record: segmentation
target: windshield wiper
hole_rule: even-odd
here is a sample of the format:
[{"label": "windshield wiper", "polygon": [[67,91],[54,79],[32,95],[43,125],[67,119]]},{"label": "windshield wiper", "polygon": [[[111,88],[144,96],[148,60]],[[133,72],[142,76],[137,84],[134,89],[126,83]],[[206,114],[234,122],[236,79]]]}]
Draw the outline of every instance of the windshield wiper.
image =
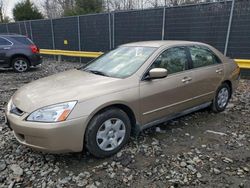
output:
[{"label": "windshield wiper", "polygon": [[103,72],[95,70],[91,70],[85,69],[85,71],[90,72],[94,74],[103,76],[110,77],[108,75]]}]

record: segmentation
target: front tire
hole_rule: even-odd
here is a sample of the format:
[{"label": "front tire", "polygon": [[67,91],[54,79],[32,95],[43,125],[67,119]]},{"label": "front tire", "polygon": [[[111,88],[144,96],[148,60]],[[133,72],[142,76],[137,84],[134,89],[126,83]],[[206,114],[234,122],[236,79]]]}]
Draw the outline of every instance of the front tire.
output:
[{"label": "front tire", "polygon": [[12,67],[16,73],[17,72],[20,73],[28,71],[30,67],[29,61],[25,58],[21,57],[19,57],[15,58],[12,62]]},{"label": "front tire", "polygon": [[212,111],[216,113],[221,112],[225,110],[230,99],[231,94],[231,90],[228,84],[227,83],[223,83],[218,89],[215,96],[213,101],[212,104]]},{"label": "front tire", "polygon": [[94,156],[98,158],[102,158],[111,156],[120,151],[123,146],[128,142],[130,136],[131,130],[131,124],[130,120],[128,116],[125,112],[118,108],[110,108],[100,113],[93,117],[89,124],[85,133],[85,141],[86,147],[90,153]]}]

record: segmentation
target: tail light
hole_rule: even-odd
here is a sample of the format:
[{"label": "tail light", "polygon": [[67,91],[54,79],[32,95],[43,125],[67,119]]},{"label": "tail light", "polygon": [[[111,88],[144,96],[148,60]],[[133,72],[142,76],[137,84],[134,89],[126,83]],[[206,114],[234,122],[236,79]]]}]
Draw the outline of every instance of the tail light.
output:
[{"label": "tail light", "polygon": [[35,45],[31,45],[30,48],[33,54],[34,53],[39,53],[40,49]]}]

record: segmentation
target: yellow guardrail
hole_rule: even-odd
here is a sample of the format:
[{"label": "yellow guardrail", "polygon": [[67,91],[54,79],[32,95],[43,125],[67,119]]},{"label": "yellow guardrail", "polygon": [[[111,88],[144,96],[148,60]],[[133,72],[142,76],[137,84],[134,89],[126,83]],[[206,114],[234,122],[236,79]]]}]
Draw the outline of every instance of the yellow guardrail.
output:
[{"label": "yellow guardrail", "polygon": [[250,69],[250,60],[246,59],[235,59],[235,61],[238,65],[240,68],[246,69]]},{"label": "yellow guardrail", "polygon": [[[83,57],[94,58],[98,57],[104,53],[102,52],[95,52],[79,51],[75,51],[59,50],[41,49],[40,48],[40,52],[41,54],[50,55],[56,55],[60,57],[59,59],[61,59],[61,56],[79,57]],[[239,66],[240,68],[249,69],[250,69],[250,60],[246,59],[235,59],[235,61]]]},{"label": "yellow guardrail", "polygon": [[75,51],[59,50],[54,50],[44,49],[40,49],[40,53],[46,55],[53,55],[62,56],[79,57],[83,57],[94,58],[98,57],[104,53],[100,52],[91,52],[79,51]]}]

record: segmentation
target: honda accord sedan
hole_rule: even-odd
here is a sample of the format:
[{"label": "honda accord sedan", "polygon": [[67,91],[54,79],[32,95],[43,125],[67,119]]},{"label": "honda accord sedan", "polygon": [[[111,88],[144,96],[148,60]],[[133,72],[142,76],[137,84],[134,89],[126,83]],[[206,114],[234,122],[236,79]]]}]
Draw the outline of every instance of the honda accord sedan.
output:
[{"label": "honda accord sedan", "polygon": [[240,70],[234,61],[226,57],[213,47],[202,43],[182,41],[150,41],[125,44],[101,56],[83,67],[54,75],[35,81],[20,88],[13,96],[7,105],[6,114],[7,123],[13,131],[15,137],[22,144],[43,151],[56,153],[81,151],[85,148],[93,155],[100,158],[107,157],[116,153],[127,143],[132,133],[137,133],[144,129],[204,108],[209,108],[214,112],[222,112],[226,107],[238,83]]}]

